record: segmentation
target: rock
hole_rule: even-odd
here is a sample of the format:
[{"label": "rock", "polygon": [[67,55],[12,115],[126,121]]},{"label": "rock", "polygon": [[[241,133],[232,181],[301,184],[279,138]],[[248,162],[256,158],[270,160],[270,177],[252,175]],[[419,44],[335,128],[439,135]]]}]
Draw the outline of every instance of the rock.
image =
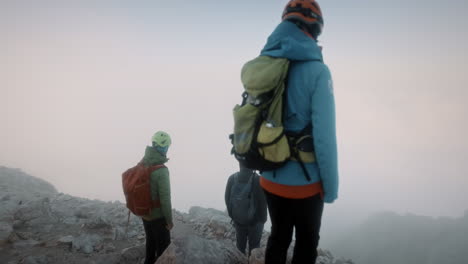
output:
[{"label": "rock", "polygon": [[9,191],[9,199],[20,199],[31,200],[38,195],[43,196],[49,196],[54,195],[58,192],[53,185],[43,180],[29,175],[25,173],[19,169],[13,169],[1,166],[0,167],[0,189],[5,189]]},{"label": "rock", "polygon": [[115,240],[123,240],[127,239],[126,233],[124,228],[120,227],[114,227],[113,231],[112,239]]},{"label": "rock", "polygon": [[83,234],[78,237],[73,239],[72,244],[72,249],[78,251],[88,254],[92,253],[94,251],[94,247],[99,243],[103,240],[102,239],[99,235],[93,234]]},{"label": "rock", "polygon": [[[75,197],[57,192],[53,186],[31,176],[21,175],[16,179],[18,173],[25,174],[17,170],[8,170],[0,166],[0,262],[19,264],[35,264],[48,263],[53,264],[74,263],[115,264],[142,263],[145,256],[145,235],[141,219],[133,215],[128,218],[128,210],[122,202],[105,202]],[[230,219],[226,213],[218,210],[192,206],[187,214],[173,210],[175,227],[171,232],[172,243],[159,259],[158,263],[198,264],[223,263],[247,263],[247,257],[238,251],[235,245],[235,232]],[[264,248],[252,252],[251,263],[263,262]],[[340,260],[334,262],[325,262],[330,258],[322,257],[321,264],[351,264]],[[260,245],[264,247],[268,233],[265,231]],[[1,241],[7,242],[1,246]],[[3,174],[6,170],[8,175]]]},{"label": "rock", "polygon": [[18,241],[22,240],[22,239],[18,237],[18,235],[14,232],[12,232],[8,239],[8,243],[13,244]]},{"label": "rock", "polygon": [[29,256],[25,258],[22,263],[25,264],[49,264],[47,256]]},{"label": "rock", "polygon": [[0,222],[0,245],[6,243],[8,240],[13,231],[13,227],[12,224],[5,222]]},{"label": "rock", "polygon": [[78,218],[86,218],[90,217],[89,211],[91,210],[89,206],[88,205],[84,205],[75,209],[74,216],[76,216]]},{"label": "rock", "polygon": [[[18,221],[27,222],[40,217],[42,215],[42,211],[40,210],[30,210],[32,209],[30,208],[34,206],[28,206],[30,204],[26,204],[19,207],[19,208],[14,215],[14,219]],[[35,203],[35,201],[31,201],[27,203]]]},{"label": "rock", "polygon": [[96,246],[95,247],[95,251],[100,252],[106,253],[106,254],[110,253],[115,252],[116,249],[114,245],[112,244],[106,243],[102,243]]},{"label": "rock", "polygon": [[14,233],[17,235],[19,239],[23,240],[27,240],[33,238],[33,234],[30,232],[22,232],[18,231]]},{"label": "rock", "polygon": [[193,228],[200,236],[212,239],[227,239],[235,242],[235,231],[231,223],[231,220],[226,213],[213,209],[209,209],[198,207],[191,207],[189,211],[189,215],[190,221],[189,221]]},{"label": "rock", "polygon": [[110,244],[106,244],[107,245],[104,245],[103,250],[106,254],[107,253],[115,252],[116,249],[114,245]]},{"label": "rock", "polygon": [[18,206],[17,202],[12,200],[8,200],[6,201],[1,201],[0,204],[0,222],[13,222],[14,220],[13,215],[16,210]]},{"label": "rock", "polygon": [[67,236],[62,237],[56,241],[63,244],[69,244],[71,245],[74,239],[73,236],[69,235]]},{"label": "rock", "polygon": [[222,263],[243,264],[247,262],[247,258],[231,244],[224,241],[218,241],[205,239],[194,235],[182,237],[177,237],[169,247],[158,260],[156,264],[172,263],[183,264],[215,264]]},{"label": "rock", "polygon": [[19,205],[13,216],[15,221],[22,221],[20,226],[30,227],[35,229],[38,228],[42,229],[47,228],[52,228],[52,224],[56,222],[56,218],[52,214],[50,211],[50,201],[49,197],[44,197],[42,198],[36,198],[36,199],[24,202],[20,207]]},{"label": "rock", "polygon": [[24,225],[24,221],[20,220],[14,220],[13,223],[13,227],[14,229],[18,229],[22,227]]},{"label": "rock", "polygon": [[49,233],[54,229],[54,225],[48,224],[49,225],[44,225],[42,228],[43,232],[48,233]]},{"label": "rock", "polygon": [[225,216],[227,215],[223,212],[212,208],[205,208],[197,206],[194,206],[189,209],[189,215],[193,218],[210,218],[215,215],[218,215]]},{"label": "rock", "polygon": [[218,215],[216,215],[211,217],[208,224],[209,228],[212,230],[211,234],[214,238],[221,239],[225,237],[229,237],[229,234],[232,233],[233,229],[232,225],[230,223],[230,219],[224,216]]},{"label": "rock", "polygon": [[126,248],[121,251],[121,259],[122,263],[136,263],[145,257],[145,250],[144,245],[140,245],[142,246],[136,246],[128,248]]},{"label": "rock", "polygon": [[251,253],[249,260],[249,264],[264,264],[265,248],[256,248],[252,250]]},{"label": "rock", "polygon": [[23,249],[28,249],[35,246],[41,243],[35,240],[21,240],[19,241],[18,241],[13,244],[13,248],[16,249],[20,250]]},{"label": "rock", "polygon": [[333,263],[333,257],[330,252],[319,249],[318,251],[318,255],[317,259],[316,264],[324,264]]},{"label": "rock", "polygon": [[336,260],[334,264],[354,264],[354,262],[348,259],[340,258]]},{"label": "rock", "polygon": [[174,243],[171,243],[167,249],[164,252],[162,256],[158,258],[157,262],[154,264],[163,264],[161,263],[168,264],[178,264],[177,259],[181,259],[182,257],[180,251],[178,256],[177,249],[178,249],[177,246],[174,245]]},{"label": "rock", "polygon": [[91,264],[120,264],[135,263],[139,263],[137,262],[128,262],[124,260],[121,260],[121,257],[119,253],[114,253],[112,254],[99,254],[101,255],[96,254],[92,255],[92,260],[89,260],[89,259],[85,262],[82,263]]},{"label": "rock", "polygon": [[[60,244],[56,241],[47,241],[43,243],[43,246],[47,248],[55,248]],[[71,245],[70,243],[69,245]]]},{"label": "rock", "polygon": [[[99,216],[97,217],[91,218],[89,221],[84,224],[85,227],[89,229],[97,229],[110,228],[112,227],[110,223],[109,223],[101,217]],[[83,216],[82,218],[84,218]]]}]

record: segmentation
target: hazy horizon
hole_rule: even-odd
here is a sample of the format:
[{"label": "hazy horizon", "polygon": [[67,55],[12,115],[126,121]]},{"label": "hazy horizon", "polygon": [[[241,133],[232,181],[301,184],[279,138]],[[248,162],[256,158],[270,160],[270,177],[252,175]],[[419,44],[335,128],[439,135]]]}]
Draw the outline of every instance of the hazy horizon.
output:
[{"label": "hazy horizon", "polygon": [[[224,189],[228,177],[239,167],[230,153],[229,135],[233,125],[231,110],[241,99],[240,69],[244,63],[258,55],[268,36],[279,22],[282,9],[287,1],[228,1],[172,2],[70,1],[13,1],[0,1],[0,91],[0,165],[21,169],[27,173],[49,181],[61,192],[94,199],[123,201],[120,174],[141,159],[153,133],[159,129],[171,133],[173,144],[168,152],[173,204],[176,209],[185,210],[194,205],[224,209]],[[324,48],[324,58],[333,75],[336,100],[340,182],[339,198],[334,204],[326,205],[325,214],[357,216],[382,211],[432,216],[462,216],[468,208],[468,167],[466,163],[468,155],[468,109],[466,105],[468,76],[468,44],[466,4],[460,0],[443,3],[432,1],[381,1],[359,0],[354,2],[320,1],[325,17],[324,33],[319,39]]]}]

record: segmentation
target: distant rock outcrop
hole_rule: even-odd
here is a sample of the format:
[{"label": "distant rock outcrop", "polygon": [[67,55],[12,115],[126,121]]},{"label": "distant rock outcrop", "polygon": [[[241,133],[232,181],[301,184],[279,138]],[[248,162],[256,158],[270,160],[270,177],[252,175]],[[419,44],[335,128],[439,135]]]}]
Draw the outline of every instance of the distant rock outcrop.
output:
[{"label": "distant rock outcrop", "polygon": [[[144,256],[144,247],[145,237],[141,219],[132,215],[127,225],[128,210],[122,202],[106,202],[75,197],[58,192],[51,184],[26,174],[17,169],[0,167],[0,260],[6,264],[24,264],[59,263],[76,264],[80,263],[105,264],[142,263]],[[188,213],[173,211],[175,226],[171,233],[172,243],[156,263],[196,264],[201,263],[248,263],[247,258],[235,248],[235,234],[229,219],[225,213],[218,210],[192,207]],[[339,262],[328,252],[320,250],[319,264],[343,264],[352,262]],[[255,259],[253,263],[263,263],[263,249],[257,249],[252,255]],[[264,246],[269,233],[265,232],[262,244]]]}]

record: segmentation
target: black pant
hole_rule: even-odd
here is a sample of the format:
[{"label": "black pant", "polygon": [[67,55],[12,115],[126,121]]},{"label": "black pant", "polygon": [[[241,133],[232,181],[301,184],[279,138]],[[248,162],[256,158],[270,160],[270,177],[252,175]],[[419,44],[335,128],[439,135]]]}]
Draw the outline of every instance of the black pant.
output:
[{"label": "black pant", "polygon": [[171,241],[170,238],[170,233],[166,226],[166,222],[164,218],[154,220],[150,221],[143,220],[144,227],[146,236],[146,251],[145,264],[154,264],[158,257],[162,255],[164,251],[169,245]]},{"label": "black pant", "polygon": [[279,263],[283,264],[286,263],[288,249],[292,240],[293,228],[295,228],[296,243],[295,244],[292,262],[294,264],[314,264],[317,257],[317,249],[319,241],[319,234],[324,203],[320,195],[317,195],[303,199],[289,199],[278,196],[265,191],[270,218],[272,223],[271,234],[268,240],[265,257],[265,264]]},{"label": "black pant", "polygon": [[236,236],[236,245],[239,250],[240,251],[245,254],[246,247],[248,239],[249,249],[249,256],[253,248],[259,248],[264,226],[264,222],[260,222],[250,225],[240,225],[235,222]]}]

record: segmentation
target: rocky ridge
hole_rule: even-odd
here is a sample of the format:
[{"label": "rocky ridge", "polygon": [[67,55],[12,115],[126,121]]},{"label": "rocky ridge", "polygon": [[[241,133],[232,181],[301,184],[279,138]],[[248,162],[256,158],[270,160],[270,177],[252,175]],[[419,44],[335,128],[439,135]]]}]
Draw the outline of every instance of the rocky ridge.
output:
[{"label": "rocky ridge", "polygon": [[[7,264],[30,264],[61,263],[76,264],[80,263],[101,264],[142,263],[144,256],[144,247],[145,237],[141,219],[132,215],[128,219],[128,211],[122,202],[106,202],[75,197],[58,192],[52,185],[44,181],[28,175],[17,169],[0,167],[0,260]],[[200,263],[263,263],[264,248],[254,250],[250,260],[235,248],[235,234],[229,218],[225,213],[218,210],[198,207],[193,207],[186,213],[173,210],[175,226],[171,233],[172,243],[156,263],[189,263],[193,264]],[[330,252],[320,250],[319,264],[352,264],[350,260],[335,259]],[[265,245],[269,232],[265,232],[261,244]]]}]

